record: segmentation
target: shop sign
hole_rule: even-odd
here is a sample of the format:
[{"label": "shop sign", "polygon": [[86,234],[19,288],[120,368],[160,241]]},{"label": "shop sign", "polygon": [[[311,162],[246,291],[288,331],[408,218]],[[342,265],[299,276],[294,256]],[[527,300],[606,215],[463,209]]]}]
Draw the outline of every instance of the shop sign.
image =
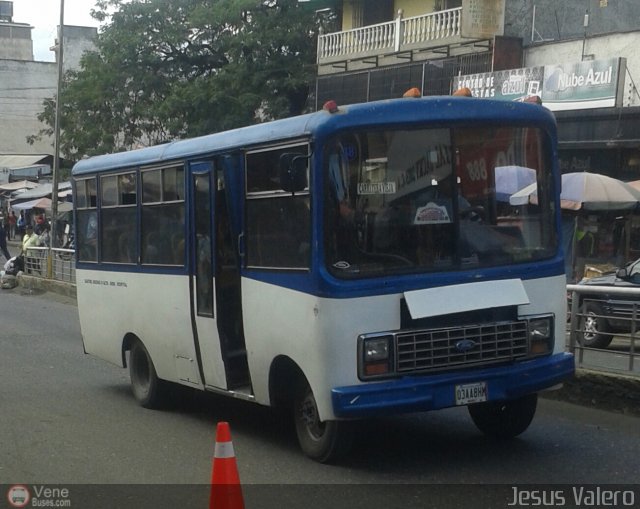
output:
[{"label": "shop sign", "polygon": [[612,107],[621,104],[622,82],[624,78],[626,60],[621,58],[603,60],[585,61],[571,64],[551,65],[545,66],[544,83],[542,97],[543,104],[554,111]]},{"label": "shop sign", "polygon": [[544,75],[544,66],[536,67],[515,69],[454,77],[454,90],[464,87],[470,88],[474,97],[487,98],[509,101],[520,101],[531,95],[541,95]]},{"label": "shop sign", "polygon": [[626,61],[623,57],[603,60],[587,61],[572,64],[552,65],[515,69],[454,77],[453,82],[453,90],[463,87],[471,89],[474,97],[487,98],[509,101],[521,101],[530,96],[538,96],[547,108],[554,111],[600,108],[621,105]]}]

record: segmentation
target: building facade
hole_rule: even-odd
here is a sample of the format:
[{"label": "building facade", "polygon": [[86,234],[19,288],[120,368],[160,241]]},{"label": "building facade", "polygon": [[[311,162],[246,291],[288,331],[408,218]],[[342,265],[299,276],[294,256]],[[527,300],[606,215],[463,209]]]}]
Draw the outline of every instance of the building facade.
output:
[{"label": "building facade", "polygon": [[[318,50],[318,76],[316,82],[316,108],[331,98],[342,104],[400,97],[408,88],[418,87],[424,95],[450,94],[457,77],[502,71],[527,73],[544,66],[624,59],[618,101],[607,107],[560,111],[556,113],[560,131],[561,166],[568,171],[579,168],[597,171],[626,180],[640,178],[640,136],[633,135],[640,130],[640,54],[636,49],[640,40],[640,2],[629,0],[466,0],[448,2],[433,0],[401,0],[376,2],[377,8],[371,9],[361,0],[344,0],[335,7],[342,18],[342,32],[321,35]],[[471,37],[464,33],[465,19],[479,15],[472,10],[479,8],[501,14],[503,19],[492,35]]]},{"label": "building facade", "polygon": [[[0,1],[0,125],[3,129],[3,134],[0,138],[0,154],[53,154],[53,138],[46,137],[32,144],[27,143],[27,137],[38,134],[46,126],[36,118],[44,109],[43,104],[46,99],[56,96],[58,66],[56,62],[44,62],[34,61],[31,33],[32,27],[28,24],[13,21],[13,1]],[[90,27],[64,26],[64,70],[78,68],[82,53],[93,48],[98,29]],[[57,41],[52,41],[52,48]]]}]

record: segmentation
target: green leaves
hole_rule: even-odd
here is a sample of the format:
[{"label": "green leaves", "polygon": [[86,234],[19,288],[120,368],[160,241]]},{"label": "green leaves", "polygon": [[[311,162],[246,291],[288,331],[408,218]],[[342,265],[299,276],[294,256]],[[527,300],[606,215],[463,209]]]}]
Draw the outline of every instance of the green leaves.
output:
[{"label": "green leaves", "polygon": [[[62,92],[61,151],[65,159],[78,160],[84,156],[118,151],[165,142],[176,138],[197,136],[263,121],[302,113],[315,75],[317,26],[314,10],[301,8],[296,0],[99,0],[93,16],[106,22],[98,35],[97,52],[84,54],[79,71],[66,73]],[[55,102],[47,101],[41,118],[50,126],[54,125]]]}]

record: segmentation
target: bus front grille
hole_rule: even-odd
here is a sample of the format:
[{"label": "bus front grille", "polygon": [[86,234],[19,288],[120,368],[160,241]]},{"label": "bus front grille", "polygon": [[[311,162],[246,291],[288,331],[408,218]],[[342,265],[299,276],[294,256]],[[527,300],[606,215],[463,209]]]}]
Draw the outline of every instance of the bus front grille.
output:
[{"label": "bus front grille", "polygon": [[396,372],[404,374],[418,372],[443,370],[472,365],[492,364],[526,357],[528,352],[528,330],[526,321],[515,321],[483,324],[396,333],[395,341],[395,356]]}]

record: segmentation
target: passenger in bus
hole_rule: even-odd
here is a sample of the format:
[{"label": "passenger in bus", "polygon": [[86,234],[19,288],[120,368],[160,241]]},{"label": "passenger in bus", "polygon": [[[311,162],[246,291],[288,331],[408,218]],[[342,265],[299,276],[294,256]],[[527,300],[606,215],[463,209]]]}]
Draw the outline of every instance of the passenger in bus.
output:
[{"label": "passenger in bus", "polygon": [[125,263],[130,263],[134,262],[134,256],[135,246],[132,238],[129,232],[124,232],[120,234],[118,241],[118,261]]},{"label": "passenger in bus", "polygon": [[85,235],[83,239],[81,235],[79,239],[80,257],[83,260],[90,260],[94,261],[97,260],[97,212],[93,210],[88,213],[84,227],[80,227],[79,231]]},{"label": "passenger in bus", "polygon": [[184,263],[185,244],[184,237],[184,233],[180,232],[181,233],[174,233],[171,238],[171,244],[173,256],[173,260],[174,264],[179,265],[183,265]]},{"label": "passenger in bus", "polygon": [[144,254],[145,253],[145,263],[158,264],[169,263],[172,256],[172,253],[170,248],[169,241],[163,233],[157,232],[150,232],[146,237]]}]

